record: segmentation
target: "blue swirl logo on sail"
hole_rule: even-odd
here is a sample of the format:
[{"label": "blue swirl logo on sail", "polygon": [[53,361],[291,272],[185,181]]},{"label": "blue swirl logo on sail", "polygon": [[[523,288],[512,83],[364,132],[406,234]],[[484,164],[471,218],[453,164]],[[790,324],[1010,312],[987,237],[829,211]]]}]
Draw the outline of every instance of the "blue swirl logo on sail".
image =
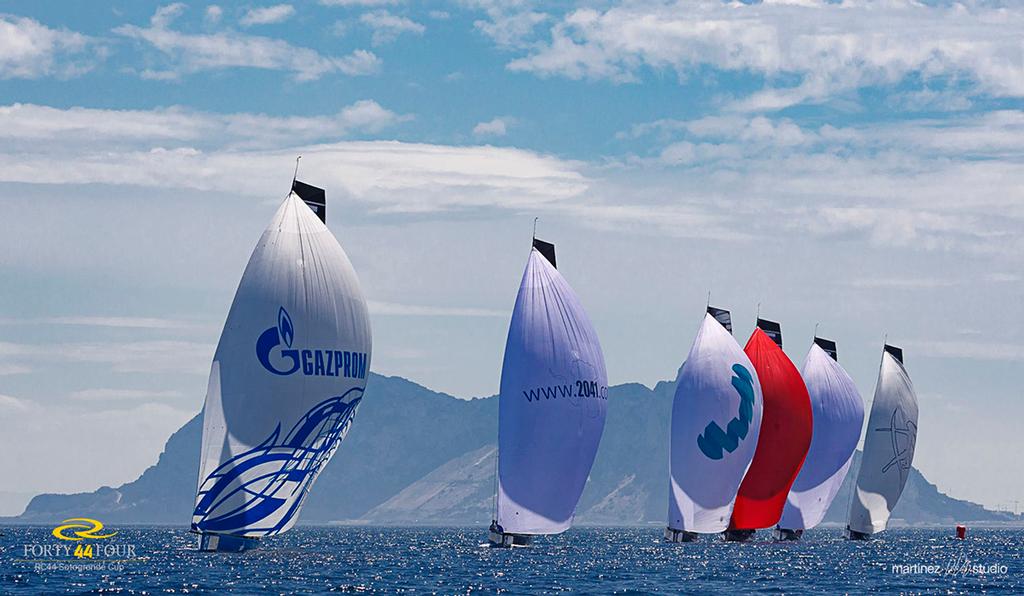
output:
[{"label": "blue swirl logo on sail", "polygon": [[724,455],[723,451],[731,453],[736,450],[740,442],[745,439],[748,433],[750,424],[753,420],[754,392],[752,375],[745,367],[737,363],[732,366],[733,376],[731,382],[740,397],[740,401],[737,416],[731,419],[725,432],[715,421],[710,422],[705,428],[703,433],[697,437],[697,443],[702,453],[710,459],[717,460],[722,459]]},{"label": "blue swirl logo on sail", "polygon": [[343,395],[330,398],[318,404],[300,418],[288,434],[282,437],[280,425],[260,444],[227,460],[203,480],[197,495],[197,502],[193,515],[192,529],[201,532],[227,533],[244,529],[246,536],[255,537],[272,535],[285,530],[291,526],[309,489],[348,431],[362,397],[363,388],[353,388]]},{"label": "blue swirl logo on sail", "polygon": [[[301,349],[292,347],[295,336],[295,328],[290,316],[284,307],[279,307],[277,325],[262,332],[256,341],[256,356],[263,368],[277,376],[286,376],[299,372],[307,376],[343,377],[365,379],[369,359],[367,353],[330,349]],[[287,363],[283,368],[276,365],[272,356],[278,352],[277,359],[284,359]],[[284,348],[276,350],[283,342]]]}]

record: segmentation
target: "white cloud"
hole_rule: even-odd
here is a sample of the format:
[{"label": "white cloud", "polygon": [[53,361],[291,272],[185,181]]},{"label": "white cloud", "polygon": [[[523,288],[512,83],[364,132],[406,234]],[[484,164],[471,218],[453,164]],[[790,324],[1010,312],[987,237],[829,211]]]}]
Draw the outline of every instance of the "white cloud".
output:
[{"label": "white cloud", "polygon": [[320,4],[327,6],[356,7],[367,7],[384,6],[401,4],[404,0],[319,0]]},{"label": "white cloud", "polygon": [[507,317],[508,313],[500,310],[466,307],[442,307],[404,304],[369,300],[368,305],[371,314],[377,316],[427,316],[450,317]]},{"label": "white cloud", "polygon": [[584,8],[570,12],[551,27],[549,40],[529,45],[528,54],[510,62],[510,69],[543,75],[631,82],[645,69],[674,71],[685,78],[702,66],[765,76],[769,87],[735,103],[735,108],[747,110],[774,110],[798,103],[822,101],[842,91],[864,86],[896,84],[912,74],[940,83],[944,78],[972,81],[978,91],[998,96],[1024,96],[1024,63],[1021,52],[1020,32],[1024,27],[1024,11],[1017,7],[995,7],[983,2],[927,4],[913,0],[894,0],[884,3],[818,0],[797,3],[783,2],[744,3],[713,0],[663,2],[651,0],[617,4],[603,10]]},{"label": "white cloud", "polygon": [[978,342],[959,340],[911,340],[903,342],[903,346],[927,357],[949,359],[963,359],[989,361],[1014,362],[1024,362],[1024,345],[999,342]]},{"label": "white cloud", "polygon": [[461,0],[460,3],[470,8],[483,11],[488,18],[474,21],[475,28],[504,48],[525,48],[536,45],[530,42],[538,26],[550,18],[548,14],[535,10],[531,0]]},{"label": "white cloud", "polygon": [[12,396],[0,394],[0,409],[26,411],[29,407],[28,403]]},{"label": "white cloud", "polygon": [[333,72],[351,76],[372,74],[379,69],[380,59],[367,50],[356,50],[348,55],[340,57],[325,56],[311,49],[294,46],[282,40],[227,31],[208,34],[191,34],[169,29],[170,24],[182,10],[181,4],[160,8],[153,16],[149,27],[122,25],[113,30],[117,34],[150,44],[169,61],[167,69],[144,71],[149,78],[168,78],[201,71],[240,67],[280,70],[292,72],[296,81],[315,80]]},{"label": "white cloud", "polygon": [[115,343],[91,342],[67,342],[52,344],[35,344],[0,342],[0,356],[18,364],[27,363],[32,364],[34,370],[46,370],[55,365],[55,356],[64,362],[103,364],[109,365],[111,371],[119,373],[172,373],[206,375],[213,355],[213,346],[204,343],[167,340],[153,340]]},{"label": "white cloud", "polygon": [[95,39],[64,28],[52,29],[30,18],[0,14],[0,79],[22,78],[33,79],[49,76],[68,78],[80,75],[92,69],[96,62],[105,57],[105,52]]},{"label": "white cloud", "polygon": [[505,136],[507,133],[507,128],[514,123],[514,119],[507,117],[497,117],[489,121],[479,123],[475,125],[472,132],[477,136]]},{"label": "white cloud", "polygon": [[178,398],[182,397],[182,393],[178,391],[150,390],[142,389],[120,389],[98,388],[74,391],[68,397],[73,400],[86,401],[140,401],[144,402]]},{"label": "white cloud", "polygon": [[[390,141],[341,142],[312,144],[307,142],[332,133],[376,130],[401,118],[371,102],[358,102],[342,111],[338,118],[277,118],[255,115],[221,116],[177,110],[129,111],[72,109],[68,110],[18,105],[0,109],[0,136],[10,139],[0,146],[0,181],[32,183],[42,179],[52,184],[106,184],[222,191],[266,198],[267,189],[280,187],[280,173],[291,168],[296,152],[303,155],[303,172],[315,172],[318,180],[374,212],[417,212],[486,207],[517,209],[580,198],[590,183],[580,171],[582,164],[515,148],[459,147]],[[245,138],[255,130],[259,138]]]},{"label": "white cloud", "polygon": [[209,5],[204,12],[204,21],[210,25],[219,23],[223,15],[223,9],[218,5]]},{"label": "white cloud", "polygon": [[178,319],[150,317],[78,316],[62,316],[58,317],[28,318],[0,318],[0,325],[61,325],[131,329],[166,330],[191,330],[202,329],[206,327],[195,322]]},{"label": "white cloud", "polygon": [[425,30],[424,26],[406,17],[395,15],[386,11],[377,11],[362,14],[359,21],[373,30],[372,41],[373,45],[377,46],[392,42],[403,33],[422,35]]},{"label": "white cloud", "polygon": [[7,363],[0,363],[0,376],[22,374],[26,374],[32,372],[32,369],[26,366],[17,364]]},{"label": "white cloud", "polygon": [[118,146],[159,143],[164,145],[176,142],[201,145],[212,139],[221,144],[252,146],[269,146],[343,137],[353,134],[377,132],[410,118],[395,113],[370,100],[361,100],[347,106],[333,116],[301,116],[279,117],[248,113],[222,114],[195,111],[177,107],[148,110],[107,110],[76,107],[60,109],[30,104],[16,104],[0,107],[0,138],[10,143],[23,143],[27,146],[45,142],[54,142],[60,145],[71,143],[112,143]]},{"label": "white cloud", "polygon": [[289,4],[278,4],[268,7],[254,8],[247,11],[239,21],[241,25],[247,27],[255,25],[277,24],[286,21],[296,14],[293,6]]}]

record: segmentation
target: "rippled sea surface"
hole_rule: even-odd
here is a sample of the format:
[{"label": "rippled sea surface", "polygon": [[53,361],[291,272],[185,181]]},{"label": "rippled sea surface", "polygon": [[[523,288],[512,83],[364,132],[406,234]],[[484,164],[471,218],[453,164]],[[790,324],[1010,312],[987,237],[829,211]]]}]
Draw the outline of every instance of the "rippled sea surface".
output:
[{"label": "rippled sea surface", "polygon": [[556,537],[539,539],[529,548],[506,550],[484,548],[486,528],[299,528],[263,543],[261,549],[239,554],[197,553],[193,536],[180,528],[117,528],[119,534],[103,543],[135,546],[135,558],[113,562],[63,557],[33,557],[32,546],[58,543],[47,528],[5,528],[0,539],[0,594],[73,593],[244,593],[416,592],[461,593],[476,591],[523,593],[581,592],[585,593],[776,592],[977,592],[1024,593],[1024,529],[969,529],[967,540],[954,540],[950,530],[901,529],[888,531],[868,543],[845,541],[837,528],[809,531],[800,542],[772,543],[766,530],[751,543],[725,543],[711,537],[691,544],[663,544],[659,528],[580,528]]}]

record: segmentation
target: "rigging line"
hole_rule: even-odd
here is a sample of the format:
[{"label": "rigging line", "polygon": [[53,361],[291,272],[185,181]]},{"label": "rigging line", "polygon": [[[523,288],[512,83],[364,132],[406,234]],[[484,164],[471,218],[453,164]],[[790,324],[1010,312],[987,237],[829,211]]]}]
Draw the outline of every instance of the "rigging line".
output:
[{"label": "rigging line", "polygon": [[536,237],[536,233],[537,223],[539,219],[539,217],[535,217],[533,223],[533,238],[535,241]]},{"label": "rigging line", "polygon": [[292,185],[294,186],[295,181],[297,180],[297,174],[299,167],[299,160],[300,162],[302,156],[298,155],[296,158],[296,163],[294,171]]}]

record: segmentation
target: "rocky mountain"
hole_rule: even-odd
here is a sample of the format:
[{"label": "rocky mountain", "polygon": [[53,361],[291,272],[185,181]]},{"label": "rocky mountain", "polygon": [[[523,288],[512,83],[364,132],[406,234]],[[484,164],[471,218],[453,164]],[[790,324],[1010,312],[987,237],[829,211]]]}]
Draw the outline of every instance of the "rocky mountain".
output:
[{"label": "rocky mountain", "polygon": [[[488,524],[493,508],[497,399],[462,400],[432,391],[401,378],[371,375],[365,400],[347,440],[319,478],[302,512],[302,523],[445,524]],[[578,509],[580,523],[617,525],[662,524],[667,510],[668,429],[674,384],[662,382],[653,389],[634,383],[610,388],[608,421],[595,464]],[[89,494],[35,496],[21,516],[4,520],[8,523],[43,523],[88,514],[110,523],[188,524],[196,486],[201,420],[198,416],[172,435],[157,463],[133,481],[116,488],[103,487]],[[1022,518],[945,496],[915,469],[893,517],[912,523],[949,523],[953,521],[1018,521]],[[825,521],[842,522],[849,499],[849,478]],[[859,456],[849,477],[854,478]]]}]

